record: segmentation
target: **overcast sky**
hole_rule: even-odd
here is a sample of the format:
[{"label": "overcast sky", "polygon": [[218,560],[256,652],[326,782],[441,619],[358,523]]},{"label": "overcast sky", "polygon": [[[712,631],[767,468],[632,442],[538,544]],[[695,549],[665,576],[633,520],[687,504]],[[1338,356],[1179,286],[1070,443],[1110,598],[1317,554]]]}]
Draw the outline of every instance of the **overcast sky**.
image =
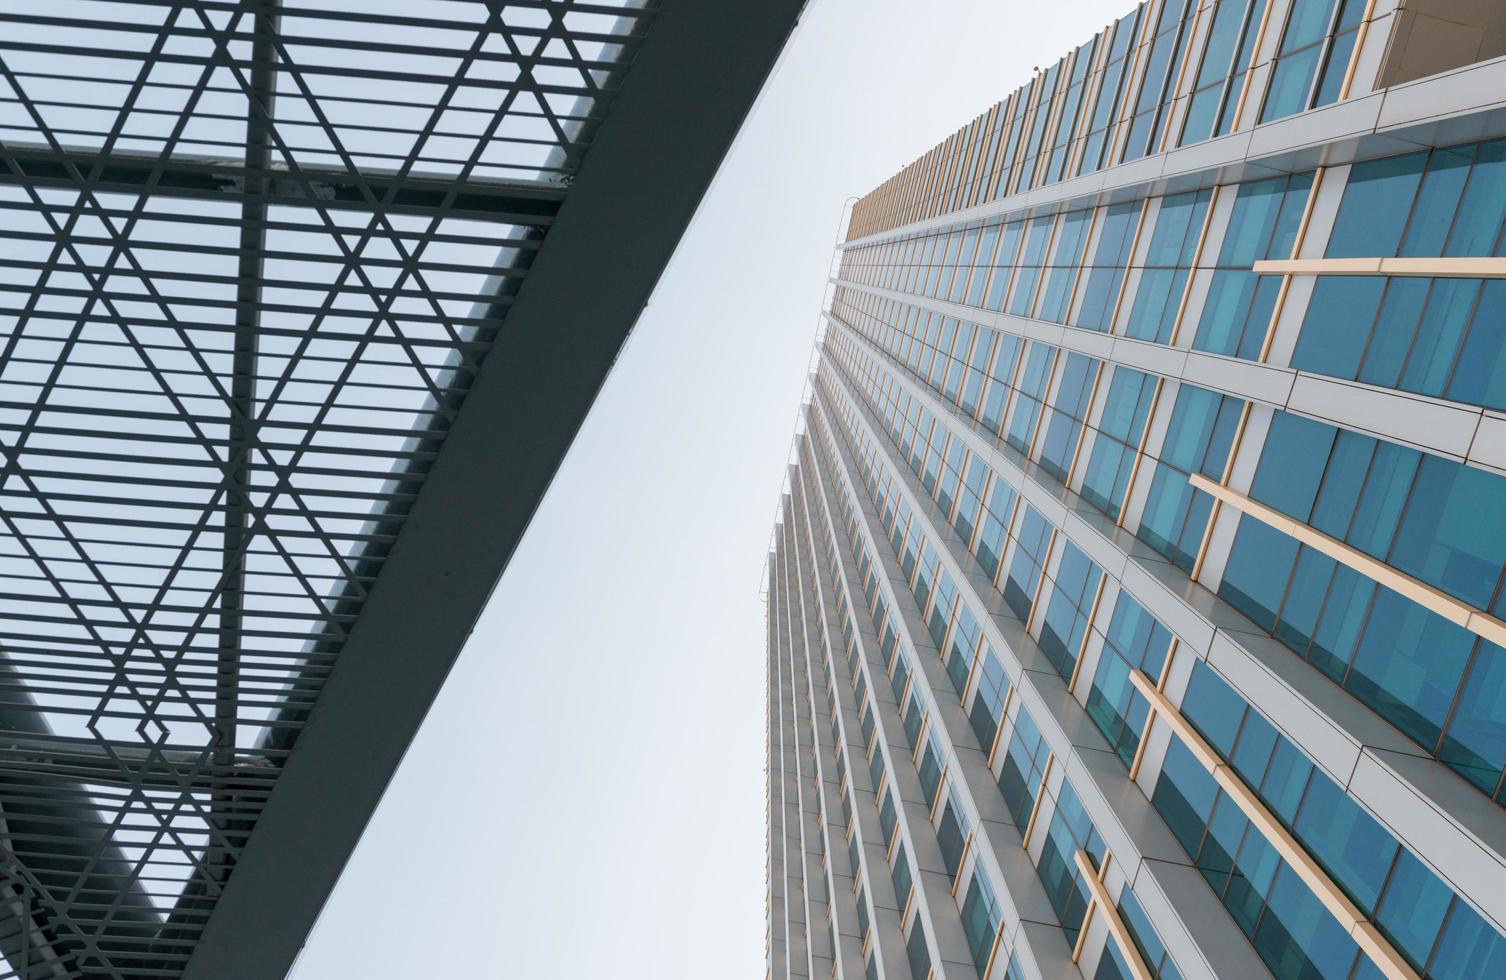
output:
[{"label": "overcast sky", "polygon": [[843,202],[861,195],[1132,6],[1132,0],[1080,0],[1051,4],[1013,0],[814,0],[719,173],[472,637],[327,906],[295,970],[295,980],[501,977],[660,980],[762,977],[764,920],[764,609],[758,586]]}]

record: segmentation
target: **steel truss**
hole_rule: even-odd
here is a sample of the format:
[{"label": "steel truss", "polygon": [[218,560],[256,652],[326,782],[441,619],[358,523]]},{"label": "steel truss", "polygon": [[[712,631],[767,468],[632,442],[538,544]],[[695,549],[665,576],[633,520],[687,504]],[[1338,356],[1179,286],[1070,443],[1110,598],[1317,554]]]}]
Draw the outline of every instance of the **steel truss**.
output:
[{"label": "steel truss", "polygon": [[0,8],[0,957],[3,977],[281,977],[289,967],[794,22],[799,1],[666,0],[650,7],[564,0],[55,0]]}]

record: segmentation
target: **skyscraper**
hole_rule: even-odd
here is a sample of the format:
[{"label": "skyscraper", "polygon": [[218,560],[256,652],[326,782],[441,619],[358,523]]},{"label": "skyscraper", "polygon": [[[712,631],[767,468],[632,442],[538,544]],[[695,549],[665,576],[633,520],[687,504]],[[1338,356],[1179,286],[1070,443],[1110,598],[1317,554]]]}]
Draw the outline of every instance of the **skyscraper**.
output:
[{"label": "skyscraper", "polygon": [[768,562],[768,975],[782,978],[1474,978],[1506,976],[1506,353],[1506,6],[1451,0],[1149,0],[963,127],[853,206]]}]

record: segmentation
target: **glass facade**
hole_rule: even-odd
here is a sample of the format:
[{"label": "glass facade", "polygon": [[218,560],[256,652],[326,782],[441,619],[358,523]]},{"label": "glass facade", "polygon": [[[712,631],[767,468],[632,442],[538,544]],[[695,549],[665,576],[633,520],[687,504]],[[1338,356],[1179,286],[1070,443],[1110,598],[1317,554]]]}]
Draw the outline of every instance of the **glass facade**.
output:
[{"label": "glass facade", "polygon": [[[1334,152],[1275,154],[1189,173],[1185,148],[1263,126],[1311,139],[1330,115],[1313,111],[1370,93],[1396,24],[1391,7],[1348,0],[1160,0],[1124,16],[857,203],[843,248],[770,562],[771,702],[787,713],[770,722],[820,768],[825,833],[845,842],[806,921],[833,920],[839,961],[848,877],[863,897],[863,959],[891,973],[970,963],[980,978],[1261,975],[1289,978],[1469,978],[1506,974],[1506,450],[1506,290],[1506,134],[1482,118],[1458,129],[1475,142],[1433,146],[1421,127],[1398,144],[1333,134]],[[1059,924],[1019,942],[1026,907]],[[1125,832],[1159,822],[1171,851],[1142,853],[1154,834]],[[1067,182],[1103,170],[1103,191]]]}]

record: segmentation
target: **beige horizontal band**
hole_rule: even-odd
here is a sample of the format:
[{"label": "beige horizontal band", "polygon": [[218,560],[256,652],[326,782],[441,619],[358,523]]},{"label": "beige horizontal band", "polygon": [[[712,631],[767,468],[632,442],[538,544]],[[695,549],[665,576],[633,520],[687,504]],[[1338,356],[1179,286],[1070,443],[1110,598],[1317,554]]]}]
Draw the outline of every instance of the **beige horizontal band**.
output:
[{"label": "beige horizontal band", "polygon": [[1142,670],[1136,669],[1130,674],[1133,685],[1149,703],[1152,714],[1167,723],[1251,823],[1350,935],[1369,959],[1391,980],[1418,980],[1418,975],[1314,859],[1296,840],[1257,796],[1193,727]]},{"label": "beige horizontal band", "polygon": [[1103,915],[1111,936],[1130,971],[1133,980],[1155,980],[1155,974],[1147,967],[1105,886],[1099,878],[1090,856],[1086,851],[1078,849],[1073,856],[1080,875],[1090,890],[1091,900],[1082,923],[1082,934],[1085,935],[1095,905]]},{"label": "beige horizontal band", "polygon": [[1451,596],[1366,554],[1347,544],[1199,474],[1192,474],[1188,481],[1195,487],[1249,516],[1280,531],[1413,601],[1442,617],[1499,646],[1506,646],[1506,623]]},{"label": "beige horizontal band", "polygon": [[1454,278],[1506,278],[1506,257],[1402,257],[1398,258],[1361,257],[1357,258],[1279,259],[1255,261],[1253,271],[1258,274],[1279,275],[1375,275]]}]

